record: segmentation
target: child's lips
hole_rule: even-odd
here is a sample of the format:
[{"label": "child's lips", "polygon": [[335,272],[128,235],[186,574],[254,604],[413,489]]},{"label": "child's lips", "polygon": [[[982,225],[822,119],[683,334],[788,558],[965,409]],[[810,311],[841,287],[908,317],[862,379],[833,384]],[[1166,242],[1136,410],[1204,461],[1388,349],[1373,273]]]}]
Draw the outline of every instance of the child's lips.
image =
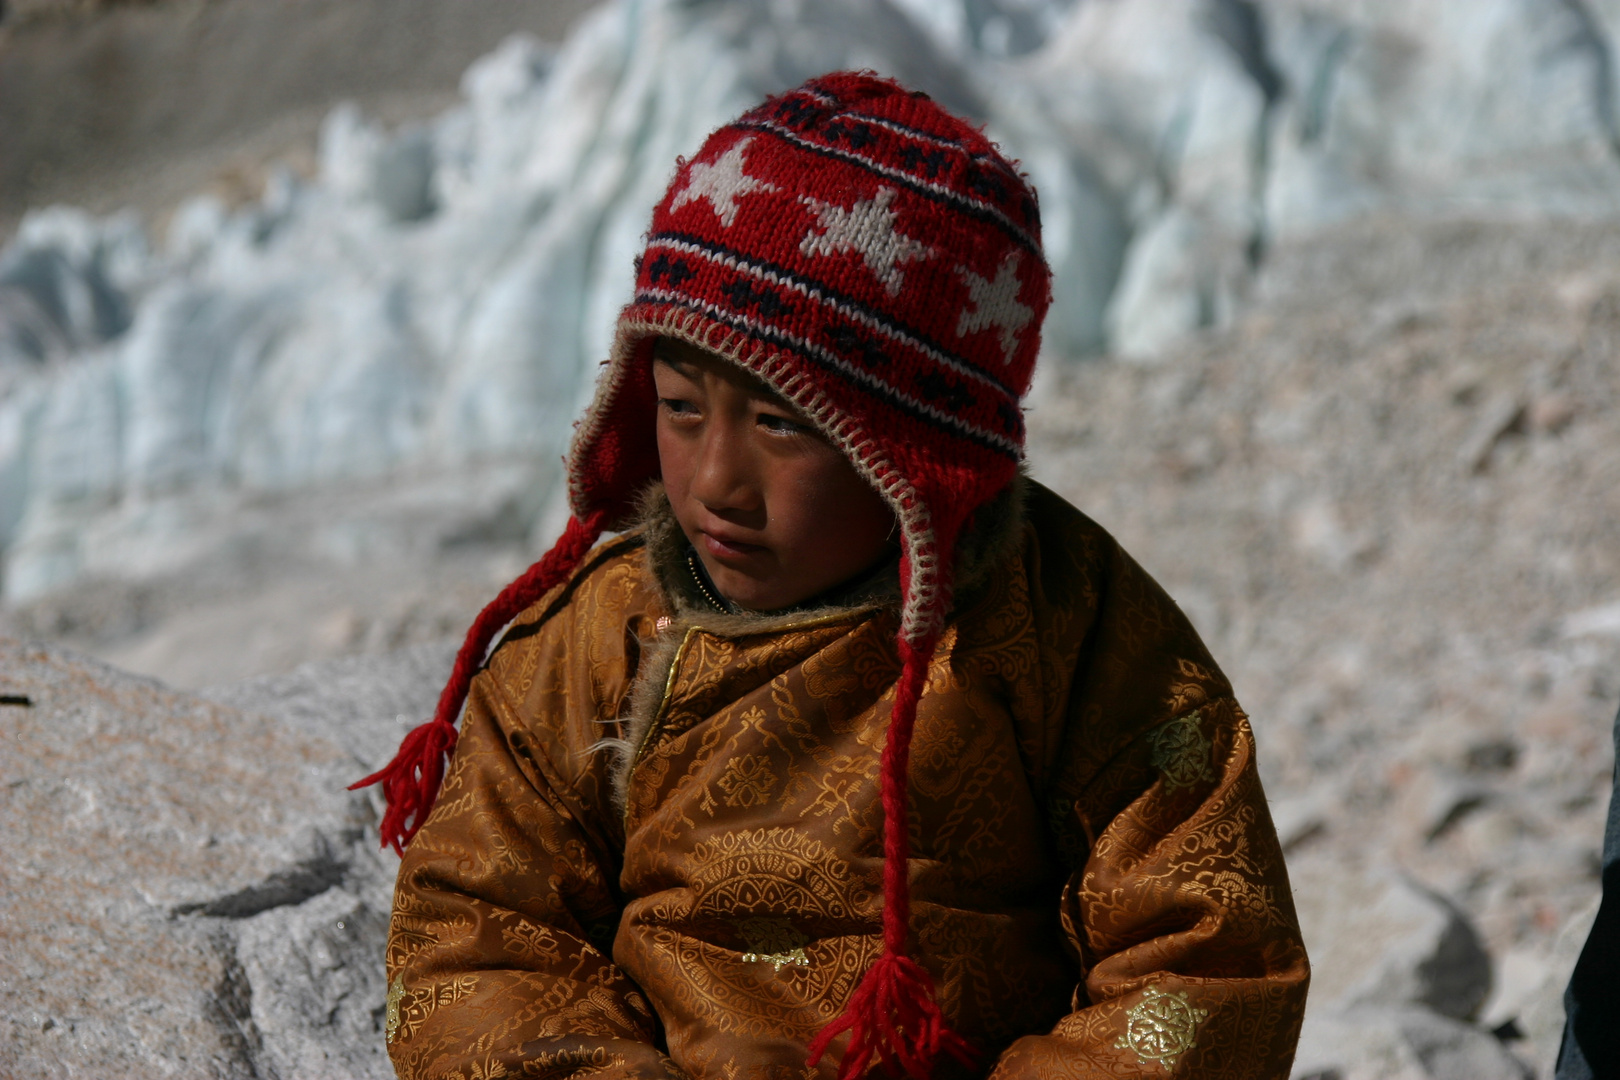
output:
[{"label": "child's lips", "polygon": [[722,561],[734,561],[748,559],[767,550],[763,545],[753,544],[705,531],[702,537],[704,546],[708,553]]}]

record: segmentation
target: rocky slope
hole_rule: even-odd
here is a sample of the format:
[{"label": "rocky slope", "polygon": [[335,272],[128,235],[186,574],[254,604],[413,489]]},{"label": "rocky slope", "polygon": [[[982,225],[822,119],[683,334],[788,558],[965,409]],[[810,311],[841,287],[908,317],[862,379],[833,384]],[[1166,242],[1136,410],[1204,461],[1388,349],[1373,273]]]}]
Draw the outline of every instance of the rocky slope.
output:
[{"label": "rocky slope", "polygon": [[[1147,365],[1096,364],[1057,376],[1031,412],[1032,464],[1045,480],[1114,531],[1186,608],[1230,673],[1255,721],[1267,784],[1307,911],[1330,921],[1334,894],[1390,872],[1403,875],[1457,904],[1493,961],[1464,1016],[1546,1038],[1546,984],[1563,978],[1552,957],[1559,932],[1591,904],[1612,760],[1609,726],[1620,698],[1620,425],[1614,409],[1614,360],[1620,340],[1620,230],[1550,225],[1423,227],[1407,219],[1372,220],[1276,254],[1253,314]],[[1373,933],[1349,919],[1321,941],[1315,1016],[1352,987],[1337,973]],[[1544,1044],[1518,1047],[1545,1071],[1551,1060]]]},{"label": "rocky slope", "polygon": [[342,743],[365,737],[331,723],[339,719],[397,730],[380,678],[361,702],[345,703],[336,683],[322,682],[322,733],[191,697],[83,658],[0,639],[0,736],[4,742],[0,804],[0,1071],[9,1076],[361,1077],[389,1073],[380,1037],[384,988],[378,948],[386,927],[392,868],[375,850],[372,806],[342,789],[360,765]]}]

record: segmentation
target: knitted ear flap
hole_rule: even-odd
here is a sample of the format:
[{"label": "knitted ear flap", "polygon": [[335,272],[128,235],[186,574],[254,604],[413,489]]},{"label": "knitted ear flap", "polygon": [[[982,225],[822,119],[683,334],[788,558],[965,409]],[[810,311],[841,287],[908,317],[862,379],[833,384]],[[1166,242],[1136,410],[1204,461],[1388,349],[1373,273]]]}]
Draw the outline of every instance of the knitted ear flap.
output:
[{"label": "knitted ear flap", "polygon": [[381,846],[392,846],[400,855],[425,821],[437,797],[443,780],[445,763],[457,740],[456,724],[469,691],[471,680],[481,667],[495,634],[576,570],[605,527],[606,511],[597,511],[583,521],[571,516],[564,532],[550,551],[498,594],[475,619],[457,655],[452,673],[439,699],[433,719],[409,732],[389,765],[349,786],[349,791],[381,782],[387,806],[380,828]]}]

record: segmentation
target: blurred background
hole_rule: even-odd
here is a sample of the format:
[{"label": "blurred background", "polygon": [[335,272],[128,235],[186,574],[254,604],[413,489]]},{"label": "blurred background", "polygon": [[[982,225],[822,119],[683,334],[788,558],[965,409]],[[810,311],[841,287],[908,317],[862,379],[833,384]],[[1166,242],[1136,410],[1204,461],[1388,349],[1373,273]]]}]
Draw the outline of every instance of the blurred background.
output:
[{"label": "blurred background", "polygon": [[0,632],[60,642],[179,687],[213,689],[315,663],[443,643],[555,537],[563,518],[559,459],[630,286],[638,240],[680,154],[760,97],[836,67],[890,73],[986,126],[1039,188],[1056,293],[1030,413],[1032,472],[1110,529],[1184,605],[1250,709],[1318,971],[1297,1077],[1550,1075],[1562,984],[1592,911],[1620,685],[1620,422],[1614,409],[1620,328],[1620,0],[207,0],[6,0],[0,25]]}]

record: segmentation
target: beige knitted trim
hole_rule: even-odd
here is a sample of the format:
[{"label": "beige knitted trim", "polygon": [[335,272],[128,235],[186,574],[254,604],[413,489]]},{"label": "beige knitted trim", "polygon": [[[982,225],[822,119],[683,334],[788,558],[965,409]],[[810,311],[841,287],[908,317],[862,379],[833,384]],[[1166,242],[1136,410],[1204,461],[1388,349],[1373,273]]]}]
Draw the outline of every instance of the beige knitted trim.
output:
[{"label": "beige knitted trim", "polygon": [[[577,428],[570,452],[570,462],[579,461],[581,451],[600,436],[606,413],[622,387],[638,343],[648,337],[673,337],[724,357],[758,377],[806,416],[846,457],[893,509],[901,528],[911,576],[901,615],[900,637],[914,646],[934,636],[944,627],[945,611],[940,554],[929,510],[917,491],[854,418],[841,412],[798,370],[788,355],[695,312],[672,311],[656,319],[620,319],[608,367],[599,380],[593,401]],[[576,516],[584,517],[582,480],[570,465],[569,498]]]}]

